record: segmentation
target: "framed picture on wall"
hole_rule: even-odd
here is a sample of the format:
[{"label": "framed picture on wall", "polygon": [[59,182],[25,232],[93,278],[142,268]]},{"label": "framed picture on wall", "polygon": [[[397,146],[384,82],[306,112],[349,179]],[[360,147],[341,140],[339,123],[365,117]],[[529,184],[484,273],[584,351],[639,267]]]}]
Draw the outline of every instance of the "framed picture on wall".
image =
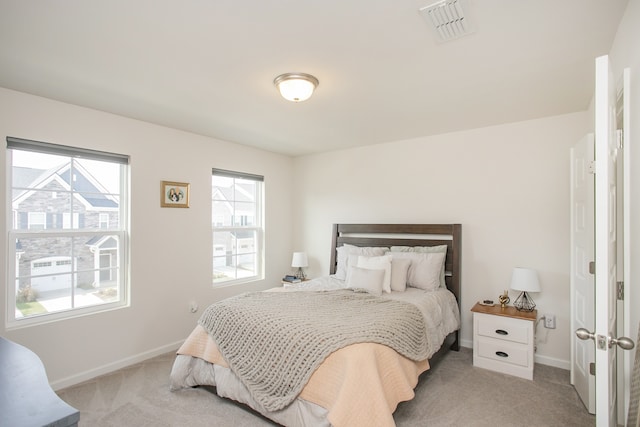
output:
[{"label": "framed picture on wall", "polygon": [[189,198],[190,184],[186,183],[167,181],[161,181],[161,207],[189,208]]}]

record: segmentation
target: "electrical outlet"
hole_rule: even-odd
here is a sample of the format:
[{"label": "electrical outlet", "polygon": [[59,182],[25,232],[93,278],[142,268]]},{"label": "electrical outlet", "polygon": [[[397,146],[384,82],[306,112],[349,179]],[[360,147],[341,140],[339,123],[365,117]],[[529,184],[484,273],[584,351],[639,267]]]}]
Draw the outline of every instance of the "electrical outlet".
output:
[{"label": "electrical outlet", "polygon": [[544,317],[544,324],[545,328],[554,329],[556,328],[556,316],[552,314],[545,314]]},{"label": "electrical outlet", "polygon": [[197,312],[199,308],[197,303],[195,301],[191,301],[193,302],[190,302],[189,307],[191,313],[195,313]]}]

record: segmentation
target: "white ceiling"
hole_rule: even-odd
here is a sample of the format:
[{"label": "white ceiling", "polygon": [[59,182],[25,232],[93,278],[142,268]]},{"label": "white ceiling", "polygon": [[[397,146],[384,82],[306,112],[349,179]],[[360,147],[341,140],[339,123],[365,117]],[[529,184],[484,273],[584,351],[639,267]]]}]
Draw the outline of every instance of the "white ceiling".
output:
[{"label": "white ceiling", "polygon": [[[440,44],[417,10],[436,0],[178,0],[0,0],[0,86],[293,156],[404,139],[586,110],[593,94],[594,57],[608,53],[628,0],[469,0],[467,13],[476,25],[475,34]],[[272,79],[284,72],[307,72],[317,77],[321,83],[310,100],[294,104],[280,98]]]}]

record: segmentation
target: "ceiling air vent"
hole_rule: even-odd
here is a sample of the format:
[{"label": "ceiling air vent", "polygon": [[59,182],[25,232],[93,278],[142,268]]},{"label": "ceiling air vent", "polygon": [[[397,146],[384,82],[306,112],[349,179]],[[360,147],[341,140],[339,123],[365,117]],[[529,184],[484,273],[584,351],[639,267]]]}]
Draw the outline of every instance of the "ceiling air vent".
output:
[{"label": "ceiling air vent", "polygon": [[455,39],[472,33],[474,30],[464,9],[467,5],[465,0],[443,0],[419,9],[420,13],[430,27],[432,27],[437,35],[438,41],[442,42]]}]

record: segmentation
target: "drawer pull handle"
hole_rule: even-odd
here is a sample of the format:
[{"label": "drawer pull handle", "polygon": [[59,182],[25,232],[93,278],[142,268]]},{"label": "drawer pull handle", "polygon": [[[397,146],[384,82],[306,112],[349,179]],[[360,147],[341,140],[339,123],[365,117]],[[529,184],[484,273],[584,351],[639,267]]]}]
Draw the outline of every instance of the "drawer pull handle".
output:
[{"label": "drawer pull handle", "polygon": [[495,334],[504,335],[508,335],[508,332],[504,330],[500,329],[499,329],[495,331],[497,333]]},{"label": "drawer pull handle", "polygon": [[496,351],[496,355],[500,357],[507,358],[509,355],[506,353],[502,351]]}]

